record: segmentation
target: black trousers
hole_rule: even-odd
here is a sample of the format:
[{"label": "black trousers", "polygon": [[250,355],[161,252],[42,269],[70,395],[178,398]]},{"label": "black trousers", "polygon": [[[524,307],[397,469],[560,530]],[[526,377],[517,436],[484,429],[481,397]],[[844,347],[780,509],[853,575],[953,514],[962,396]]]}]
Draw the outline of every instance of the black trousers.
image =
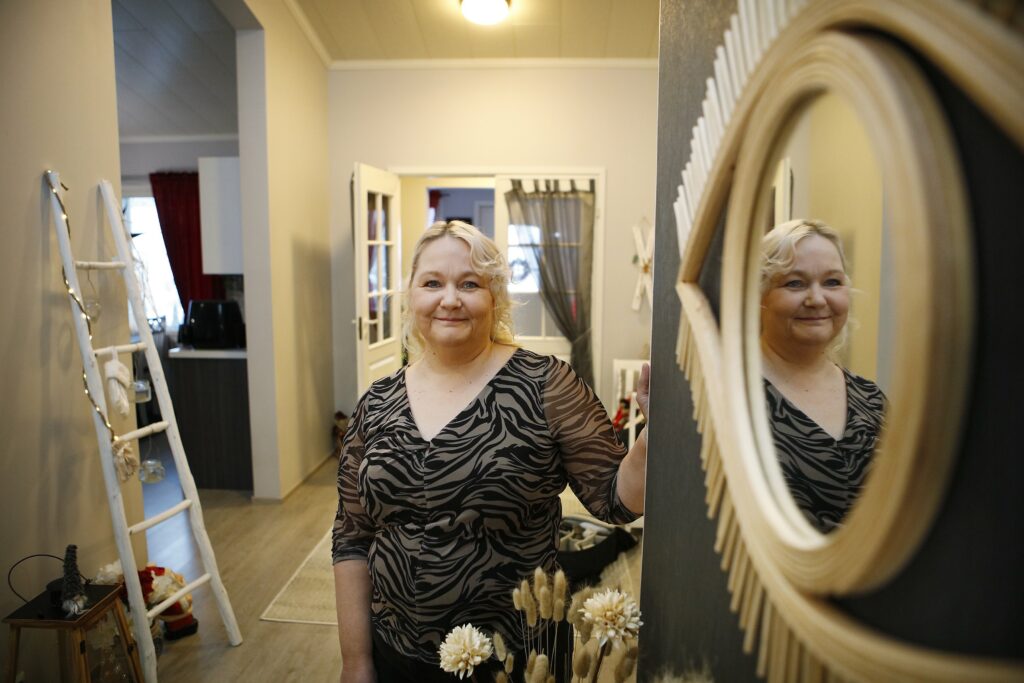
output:
[{"label": "black trousers", "polygon": [[[459,680],[456,675],[443,671],[437,664],[424,662],[404,655],[385,643],[374,629],[373,636],[373,660],[378,683],[453,683]],[[558,642],[557,648],[559,660],[553,668],[559,683],[571,680],[571,629],[566,622],[562,622],[557,634]],[[493,683],[495,674],[503,669],[497,660],[493,659],[485,665],[475,668],[474,677],[477,683]],[[511,683],[517,683],[524,680],[525,658],[517,655],[513,672],[507,676]]]}]

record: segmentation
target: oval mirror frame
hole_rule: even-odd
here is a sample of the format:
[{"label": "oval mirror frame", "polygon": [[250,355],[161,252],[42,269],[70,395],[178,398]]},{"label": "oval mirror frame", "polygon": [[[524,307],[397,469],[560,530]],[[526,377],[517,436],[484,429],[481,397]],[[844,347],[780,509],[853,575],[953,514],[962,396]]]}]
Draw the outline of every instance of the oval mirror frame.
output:
[{"label": "oval mirror frame", "polygon": [[[757,674],[770,680],[928,681],[1014,681],[1024,676],[1023,662],[941,651],[907,643],[862,624],[835,606],[825,594],[864,592],[893,574],[913,554],[898,541],[923,534],[942,501],[938,494],[932,502],[917,500],[918,519],[907,526],[895,520],[883,534],[864,527],[864,509],[878,508],[882,521],[896,517],[890,507],[907,504],[893,499],[858,502],[846,525],[869,536],[870,549],[884,566],[845,569],[834,559],[835,553],[858,553],[853,532],[814,539],[783,515],[763,473],[747,391],[752,366],[742,335],[757,326],[745,307],[752,253],[748,218],[745,222],[734,213],[753,209],[763,167],[749,164],[756,127],[770,101],[778,99],[777,124],[799,106],[801,87],[783,98],[766,85],[784,77],[799,53],[811,61],[804,48],[826,34],[861,40],[884,35],[904,44],[949,79],[1024,151],[1024,41],[1004,24],[968,3],[936,3],[932,0],[740,0],[714,60],[714,79],[708,79],[702,115],[694,129],[674,208],[681,258],[676,288],[681,304],[676,355],[693,397],[693,417],[702,436],[700,458],[705,477],[708,517],[716,520],[715,545],[744,637],[743,652],[757,652]],[[729,234],[723,266],[722,328],[701,285],[701,273],[729,203],[725,229]],[[915,421],[914,432],[922,436],[922,410],[934,407],[922,398],[901,414]],[[887,193],[893,185],[929,192],[912,177],[886,178]],[[968,237],[964,187],[957,185],[961,234]],[[765,127],[757,147],[763,160],[769,154],[775,129]],[[922,83],[921,79],[890,64],[883,75]],[[948,453],[930,477],[946,480],[953,455]],[[838,93],[852,84],[842,78],[844,63],[832,71]],[[945,310],[930,309],[929,325],[942,327]],[[943,406],[958,417],[962,392]],[[953,169],[940,170],[940,177],[959,179],[952,154]],[[901,59],[900,50],[883,42],[877,46]],[[885,437],[886,454],[899,446],[895,438]],[[932,267],[918,282],[932,282],[937,274]],[[912,85],[901,106],[916,102]],[[925,181],[934,183],[933,168],[926,168]],[[810,564],[822,561],[832,564],[827,571]],[[898,484],[913,492],[913,481]],[[813,87],[803,89],[804,97],[813,96]],[[969,259],[965,281],[971,285]],[[930,240],[927,249],[941,248]]]},{"label": "oval mirror frame", "polygon": [[[725,391],[744,463],[733,490],[746,489],[759,504],[764,525],[758,534],[781,571],[796,585],[811,592],[840,594],[870,589],[890,578],[916,551],[940,506],[956,451],[971,354],[973,260],[966,200],[954,145],[940,108],[924,78],[906,55],[883,39],[825,32],[796,52],[768,83],[750,118],[740,151],[728,212],[723,260],[722,327]],[[775,450],[763,404],[759,336],[758,266],[762,228],[757,203],[774,169],[769,167],[783,131],[808,101],[825,92],[835,93],[852,106],[871,140],[882,176],[895,267],[897,311],[914,313],[914,325],[905,325],[894,347],[892,388],[886,423],[865,487],[840,529],[827,536],[815,533],[799,516],[778,467],[769,466]]]}]

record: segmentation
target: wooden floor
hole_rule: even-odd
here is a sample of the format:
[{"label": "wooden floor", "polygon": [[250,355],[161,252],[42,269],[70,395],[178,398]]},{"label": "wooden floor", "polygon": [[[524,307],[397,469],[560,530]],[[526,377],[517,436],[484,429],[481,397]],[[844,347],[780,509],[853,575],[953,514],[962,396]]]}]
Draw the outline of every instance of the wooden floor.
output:
[{"label": "wooden floor", "polygon": [[[341,663],[336,627],[262,621],[258,618],[332,524],[337,502],[335,483],[336,459],[330,458],[282,503],[252,503],[247,492],[200,490],[200,497],[207,530],[245,642],[236,648],[230,645],[209,586],[203,586],[193,593],[193,613],[200,623],[198,633],[176,641],[166,641],[158,665],[160,683],[338,681]],[[177,571],[191,581],[203,572],[183,514],[146,532],[150,563]],[[151,457],[163,460],[169,476],[158,484],[144,486],[144,501],[147,518],[173,505],[183,497],[163,436],[156,436],[150,446],[142,445],[142,458]],[[626,554],[633,580],[632,593],[638,598],[642,544]],[[612,683],[612,667],[602,667],[601,683]]]},{"label": "wooden floor", "polygon": [[[160,683],[252,681],[338,681],[341,663],[336,627],[259,621],[259,616],[330,527],[336,510],[335,461],[332,457],[282,503],[252,503],[247,492],[200,490],[200,496],[206,527],[245,642],[236,648],[230,645],[209,586],[203,586],[193,593],[193,613],[200,623],[198,633],[176,641],[165,641],[163,654],[157,659]],[[150,563],[175,570],[191,580],[203,573],[198,554],[187,530],[187,517],[182,515],[147,532]],[[145,486],[144,497],[147,517],[181,500],[180,488],[171,465],[168,478],[159,484]],[[166,460],[164,443],[154,442],[151,455]]]}]

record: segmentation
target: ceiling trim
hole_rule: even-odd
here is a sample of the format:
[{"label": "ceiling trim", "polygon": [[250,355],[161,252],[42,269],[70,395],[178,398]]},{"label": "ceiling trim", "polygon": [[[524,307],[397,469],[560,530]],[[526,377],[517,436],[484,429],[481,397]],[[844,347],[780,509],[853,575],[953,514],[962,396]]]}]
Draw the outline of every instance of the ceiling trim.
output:
[{"label": "ceiling trim", "polygon": [[601,59],[579,58],[488,58],[484,59],[396,59],[374,60],[338,60],[330,63],[329,69],[333,71],[380,70],[448,70],[479,69],[634,69],[641,70],[658,68],[658,59]]},{"label": "ceiling trim", "polygon": [[296,0],[285,0],[286,5],[309,42],[325,67],[331,66],[331,60],[327,50],[303,11],[298,5]]}]

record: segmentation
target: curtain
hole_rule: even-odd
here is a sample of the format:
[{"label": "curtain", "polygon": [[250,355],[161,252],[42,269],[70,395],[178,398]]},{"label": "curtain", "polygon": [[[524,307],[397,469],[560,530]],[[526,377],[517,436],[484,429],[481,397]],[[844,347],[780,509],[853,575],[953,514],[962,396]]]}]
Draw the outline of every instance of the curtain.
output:
[{"label": "curtain", "polygon": [[589,385],[593,386],[593,365],[590,321],[591,299],[592,258],[595,205],[594,183],[586,190],[577,189],[575,181],[571,181],[569,191],[561,191],[557,180],[535,181],[532,193],[525,191],[522,180],[513,180],[511,190],[505,194],[511,225],[534,226],[540,228],[540,243],[532,247],[540,275],[540,295],[546,310],[560,331],[571,343],[571,366]]},{"label": "curtain", "polygon": [[196,172],[163,172],[150,174],[151,186],[169,262],[179,296],[186,313],[190,300],[224,299],[223,279],[217,275],[204,275],[202,268],[202,257],[200,227],[199,178]]}]

